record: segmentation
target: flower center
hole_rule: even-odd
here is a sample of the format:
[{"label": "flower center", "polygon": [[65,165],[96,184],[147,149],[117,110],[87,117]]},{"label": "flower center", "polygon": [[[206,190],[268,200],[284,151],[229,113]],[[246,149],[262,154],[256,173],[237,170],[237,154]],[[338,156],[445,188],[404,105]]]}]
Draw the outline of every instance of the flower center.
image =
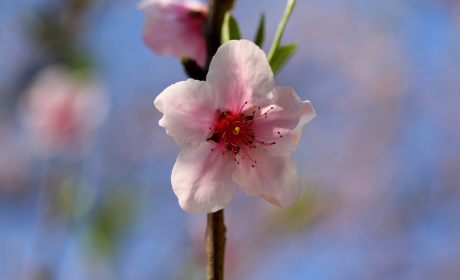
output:
[{"label": "flower center", "polygon": [[257,111],[262,109],[260,106],[246,112],[247,113],[242,113],[244,108],[249,102],[245,102],[245,103],[237,114],[233,114],[229,112],[224,112],[220,114],[217,124],[215,128],[208,127],[215,132],[207,141],[212,140],[218,144],[210,151],[221,150],[223,155],[227,152],[231,152],[235,161],[239,165],[239,161],[235,158],[238,154],[244,160],[246,158],[252,162],[252,168],[258,162],[252,158],[247,151],[251,149],[255,149],[258,145],[269,146],[277,144],[272,141],[283,137],[279,131],[258,131],[253,128],[254,124],[262,122],[268,118],[268,113],[274,109],[274,107],[270,107],[270,109],[256,117],[255,116]]}]

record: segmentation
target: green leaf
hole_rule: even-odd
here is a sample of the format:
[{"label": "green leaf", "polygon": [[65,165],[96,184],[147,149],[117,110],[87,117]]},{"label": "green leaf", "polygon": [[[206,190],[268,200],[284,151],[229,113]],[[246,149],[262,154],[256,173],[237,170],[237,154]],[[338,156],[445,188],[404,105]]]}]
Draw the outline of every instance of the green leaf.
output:
[{"label": "green leaf", "polygon": [[281,38],[284,31],[285,26],[289,18],[294,6],[295,2],[295,0],[288,0],[286,8],[283,16],[279,24],[270,50],[268,56],[268,60],[272,65],[272,61],[274,58],[275,52],[278,50],[280,43]]},{"label": "green leaf", "polygon": [[270,63],[270,65],[274,74],[278,73],[277,72],[293,54],[297,49],[297,45],[295,44],[288,44],[290,45],[285,45],[278,48],[275,52]]},{"label": "green leaf", "polygon": [[231,40],[240,40],[241,38],[240,31],[238,25],[238,24],[229,11],[225,15],[224,21],[222,26],[221,39],[221,44],[223,44]]},{"label": "green leaf", "polygon": [[263,12],[260,19],[259,25],[254,42],[257,45],[261,48],[263,47],[264,40],[265,38],[265,15]]}]

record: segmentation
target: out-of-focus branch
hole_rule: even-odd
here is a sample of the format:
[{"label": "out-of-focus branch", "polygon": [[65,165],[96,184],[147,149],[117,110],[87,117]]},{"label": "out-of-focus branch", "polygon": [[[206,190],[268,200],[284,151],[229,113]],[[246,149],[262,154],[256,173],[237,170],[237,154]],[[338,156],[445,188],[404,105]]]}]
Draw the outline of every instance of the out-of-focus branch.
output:
[{"label": "out-of-focus branch", "polygon": [[32,31],[36,37],[39,46],[42,50],[46,60],[45,63],[56,63],[64,65],[74,70],[77,69],[88,68],[90,63],[90,59],[78,41],[83,30],[85,23],[82,19],[87,10],[92,3],[99,0],[66,0],[59,3],[59,5],[48,7],[44,10],[38,10],[37,13],[40,20],[37,25],[32,26]]}]

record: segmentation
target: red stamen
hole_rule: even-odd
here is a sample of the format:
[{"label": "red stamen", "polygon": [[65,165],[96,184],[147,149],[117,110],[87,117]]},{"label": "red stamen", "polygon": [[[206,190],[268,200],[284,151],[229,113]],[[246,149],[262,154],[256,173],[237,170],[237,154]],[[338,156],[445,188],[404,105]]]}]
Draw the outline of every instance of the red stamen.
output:
[{"label": "red stamen", "polygon": [[279,139],[283,135],[278,131],[263,131],[253,130],[252,127],[255,123],[267,118],[270,111],[274,109],[274,107],[272,107],[257,117],[255,117],[256,111],[261,109],[260,106],[255,109],[242,113],[248,102],[245,102],[242,106],[237,114],[225,112],[220,116],[218,125],[216,126],[214,134],[209,140],[218,140],[218,144],[210,151],[214,151],[218,146],[222,151],[222,155],[226,152],[232,152],[234,161],[239,165],[239,161],[235,158],[239,155],[242,159],[246,159],[246,158],[256,164],[257,162],[250,157],[248,148],[253,149],[257,147],[257,145],[270,146],[277,143],[268,141]]}]

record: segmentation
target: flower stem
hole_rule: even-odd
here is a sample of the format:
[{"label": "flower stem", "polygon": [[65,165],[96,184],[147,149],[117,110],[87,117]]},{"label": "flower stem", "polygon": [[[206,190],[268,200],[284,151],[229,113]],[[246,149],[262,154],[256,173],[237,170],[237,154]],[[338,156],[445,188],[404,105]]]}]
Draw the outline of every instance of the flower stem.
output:
[{"label": "flower stem", "polygon": [[208,213],[207,220],[206,238],[205,240],[206,245],[207,267],[207,280],[224,280],[224,261],[226,238],[226,228],[224,224],[224,214],[223,209],[213,213]]},{"label": "flower stem", "polygon": [[[208,221],[205,240],[207,261],[207,280],[224,280],[224,262],[226,238],[226,230],[224,222],[224,214],[223,209],[213,213],[208,213],[207,220]],[[206,26],[207,59],[204,71],[207,73],[211,61],[221,44],[221,32],[222,26],[226,12],[232,8],[234,0],[209,0],[209,11]]]},{"label": "flower stem", "polygon": [[209,0],[209,11],[207,20],[206,25],[206,33],[207,55],[207,61],[205,69],[206,73],[210,63],[213,56],[214,56],[221,44],[221,32],[222,26],[226,12],[230,10],[233,6],[234,0]]},{"label": "flower stem", "polygon": [[[221,44],[221,30],[225,14],[232,8],[234,0],[209,0],[209,11],[206,23],[206,41],[207,53],[206,66],[202,69],[196,65],[195,61],[186,58],[182,59],[182,63],[189,77],[203,81],[206,80],[206,75],[209,69],[210,62],[217,51]],[[207,213],[207,225],[205,241],[207,261],[207,280],[224,280],[224,262],[226,238],[226,230],[224,222],[224,214],[223,209],[213,213]]]},{"label": "flower stem", "polygon": [[209,10],[205,26],[207,56],[206,59],[206,65],[202,68],[197,64],[195,60],[185,57],[181,58],[184,69],[187,75],[191,78],[198,80],[205,81],[207,72],[208,72],[210,63],[217,50],[221,44],[221,32],[222,26],[226,12],[230,10],[233,6],[234,0],[209,0]]}]

